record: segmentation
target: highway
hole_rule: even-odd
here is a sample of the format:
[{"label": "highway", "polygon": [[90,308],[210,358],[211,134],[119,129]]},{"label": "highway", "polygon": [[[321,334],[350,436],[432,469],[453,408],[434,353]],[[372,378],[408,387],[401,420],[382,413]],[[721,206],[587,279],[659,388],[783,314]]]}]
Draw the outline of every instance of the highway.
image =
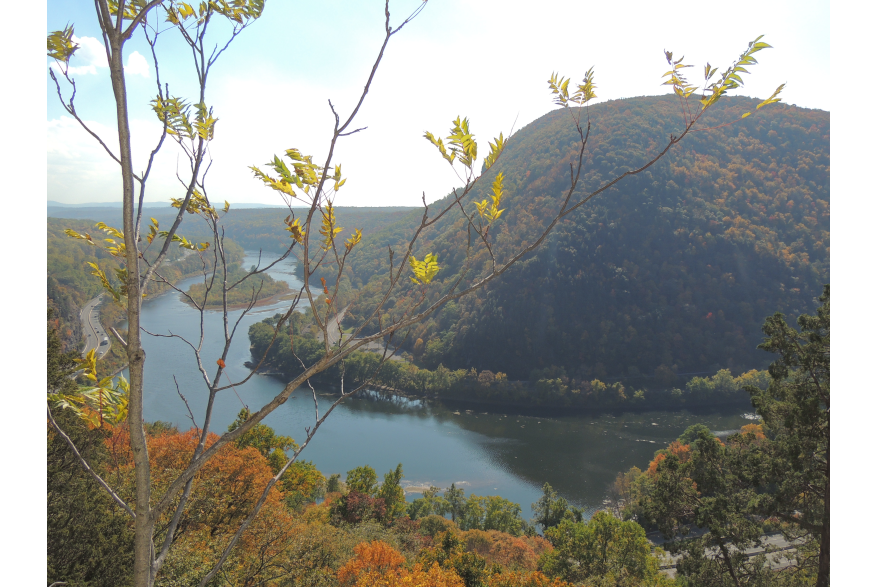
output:
[{"label": "highway", "polygon": [[[97,348],[97,357],[102,358],[109,350],[112,344],[108,334],[100,323],[98,309],[103,297],[103,293],[87,302],[80,313],[80,320],[82,325],[82,329],[86,337],[86,344],[82,354],[84,356],[93,349]],[[100,344],[106,339],[106,344]]]},{"label": "highway", "polygon": [[336,345],[343,339],[344,335],[343,331],[340,325],[343,320],[349,305],[340,312],[330,318],[327,330],[327,335],[330,348]]},{"label": "highway", "polygon": [[[765,552],[764,546],[769,546],[778,551],[767,556],[770,567],[774,569],[784,568],[793,564],[796,547],[803,543],[799,541],[791,543],[780,534],[762,536],[762,546],[745,549],[744,553],[748,558]],[[679,554],[673,555],[666,553],[661,565],[661,572],[673,579],[676,575],[676,565],[683,556]],[[650,533],[650,542],[663,547],[666,541],[655,533]],[[718,549],[713,548],[706,553],[709,558],[719,558]],[[702,531],[691,534],[697,536],[701,535],[706,532]],[[735,548],[731,546],[729,550],[734,553]]]},{"label": "highway", "polygon": [[[102,358],[111,348],[113,339],[101,324],[99,318],[98,307],[103,299],[104,294],[100,294],[85,304],[80,314],[80,320],[82,325],[82,329],[86,337],[86,344],[82,354],[83,358],[91,349],[97,348],[97,358]],[[183,259],[195,252],[193,251],[185,251],[179,260]],[[106,344],[102,345],[100,344],[106,338]]]},{"label": "highway", "polygon": [[[349,335],[344,333],[340,325],[344,318],[349,305],[340,312],[331,318],[328,325],[327,332],[330,347],[334,347],[342,340],[349,340]],[[368,351],[372,351],[382,353],[384,352],[384,344],[378,341],[374,341],[360,348],[361,350]],[[389,350],[389,360],[403,361],[402,357],[392,353],[392,349]]]}]

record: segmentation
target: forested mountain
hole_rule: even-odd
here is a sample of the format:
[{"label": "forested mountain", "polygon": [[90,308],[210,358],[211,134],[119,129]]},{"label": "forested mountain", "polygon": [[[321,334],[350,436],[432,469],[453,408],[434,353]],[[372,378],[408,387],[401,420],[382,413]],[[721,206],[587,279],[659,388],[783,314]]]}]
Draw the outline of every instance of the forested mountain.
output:
[{"label": "forested mountain", "polygon": [[[563,220],[540,249],[487,288],[449,305],[410,334],[405,345],[426,366],[471,367],[505,372],[512,378],[527,378],[532,370],[557,367],[579,378],[656,375],[672,381],[674,374],[762,368],[768,359],[756,350],[764,317],[778,310],[791,315],[812,311],[823,284],[829,282],[830,160],[830,113],[777,104],[741,121],[742,113],[754,109],[756,100],[727,97],[710,110],[701,127],[734,124],[691,134],[664,159],[639,175],[626,178]],[[497,171],[505,175],[505,213],[489,232],[498,259],[506,259],[538,235],[558,209],[566,189],[578,137],[568,111],[556,109],[512,135],[498,163],[485,176],[465,206],[474,213],[473,201],[485,199]],[[573,201],[626,171],[641,166],[684,127],[675,96],[619,99],[590,107],[591,128],[584,175]],[[346,318],[356,324],[373,307],[383,286],[387,244],[399,251],[422,212],[414,212],[397,223],[367,237],[349,261],[351,284],[362,287]],[[435,252],[442,270],[426,290],[427,302],[448,289],[464,267],[467,237],[466,221],[457,210],[425,232],[414,252],[418,259]],[[489,261],[483,251],[473,258],[463,284],[486,272]],[[415,293],[411,283],[384,308],[392,316]]]}]

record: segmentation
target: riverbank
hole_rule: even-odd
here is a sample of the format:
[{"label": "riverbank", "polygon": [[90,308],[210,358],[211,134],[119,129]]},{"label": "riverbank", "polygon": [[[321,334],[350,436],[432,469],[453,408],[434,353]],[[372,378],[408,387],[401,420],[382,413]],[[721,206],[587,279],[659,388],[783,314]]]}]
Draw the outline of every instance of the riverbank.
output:
[{"label": "riverbank", "polygon": [[[744,387],[759,378],[748,373],[733,379],[725,369],[710,378],[693,378],[682,389],[632,389],[619,382],[608,386],[597,380],[585,383],[585,390],[569,390],[568,386],[559,384],[560,380],[550,381],[554,385],[546,386],[542,380],[537,382],[504,380],[500,383],[482,384],[477,377],[464,372],[441,371],[448,386],[436,389],[435,384],[416,389],[393,382],[422,383],[420,376],[424,371],[409,362],[387,362],[382,366],[378,375],[371,379],[366,388],[379,393],[420,400],[436,400],[449,407],[463,406],[467,408],[512,411],[523,414],[546,414],[559,413],[584,414],[630,412],[645,412],[657,410],[703,410],[731,408],[751,409],[751,397]],[[374,374],[374,361],[365,356],[370,353],[355,352],[346,363],[345,381],[357,386]],[[298,372],[286,372],[273,362],[266,362],[258,371],[288,381],[297,376]],[[340,374],[330,370],[312,377],[312,381],[337,392],[337,382]],[[448,377],[448,373],[460,375],[460,379]],[[247,360],[244,364],[252,370],[253,363]],[[251,353],[257,356],[257,349],[251,348]]]},{"label": "riverbank", "polygon": [[[252,307],[258,307],[275,304],[285,300],[293,300],[295,296],[295,292],[291,289],[287,289],[267,297],[258,299]],[[243,303],[228,304],[227,310],[238,310],[250,307],[249,302]],[[221,311],[223,308],[222,304],[209,304],[203,307],[205,311]],[[179,294],[180,300],[188,306],[193,308],[197,308],[185,295]]]},{"label": "riverbank", "polygon": [[[470,413],[477,412],[538,417],[585,416],[595,417],[606,414],[611,415],[626,413],[638,414],[656,411],[686,411],[694,413],[720,411],[751,411],[750,396],[743,391],[738,397],[710,402],[687,404],[653,402],[646,404],[625,404],[586,406],[572,406],[560,404],[545,404],[535,405],[531,403],[494,401],[472,398],[450,398],[437,395],[424,395],[379,384],[371,384],[356,395],[363,399],[374,393],[375,399],[384,399],[388,396],[394,398],[436,404],[457,414],[463,412]],[[291,376],[271,370],[271,366],[263,366],[256,374],[274,379],[285,384],[291,380]],[[335,383],[318,376],[312,380],[333,397],[340,397],[340,391]],[[254,364],[248,361],[243,364],[251,370]]]},{"label": "riverbank", "polygon": [[521,403],[505,403],[471,399],[432,397],[413,395],[403,392],[391,392],[389,388],[373,387],[409,400],[436,401],[446,408],[468,412],[485,410],[495,413],[507,413],[519,415],[547,417],[568,416],[575,416],[628,413],[644,413],[660,410],[712,411],[716,409],[751,409],[751,403],[748,396],[739,400],[687,405],[653,403],[648,405],[635,405],[593,406],[537,405]]}]

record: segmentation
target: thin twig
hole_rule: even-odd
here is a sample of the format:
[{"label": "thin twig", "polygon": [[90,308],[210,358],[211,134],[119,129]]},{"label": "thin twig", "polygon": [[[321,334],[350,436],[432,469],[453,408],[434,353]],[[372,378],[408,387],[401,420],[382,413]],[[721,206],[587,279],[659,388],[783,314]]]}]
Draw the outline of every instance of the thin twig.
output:
[{"label": "thin twig", "polygon": [[133,518],[136,517],[134,512],[116,492],[108,485],[88,463],[82,456],[69,436],[62,430],[53,417],[50,407],[47,404],[47,416],[49,421],[58,434],[60,435],[72,451],[84,470],[92,476],[95,480],[111,497],[113,501]]}]

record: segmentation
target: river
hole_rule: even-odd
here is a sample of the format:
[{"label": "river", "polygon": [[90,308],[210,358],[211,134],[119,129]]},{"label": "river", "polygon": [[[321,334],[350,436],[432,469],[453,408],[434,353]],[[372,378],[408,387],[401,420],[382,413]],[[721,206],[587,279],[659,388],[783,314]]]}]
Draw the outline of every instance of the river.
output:
[{"label": "river", "polygon": [[[616,474],[633,466],[646,467],[655,451],[674,439],[690,424],[703,423],[715,431],[738,429],[752,417],[742,408],[721,408],[686,411],[614,412],[579,415],[526,415],[518,411],[474,410],[399,398],[386,400],[375,397],[349,398],[333,412],[300,457],[312,461],[327,477],[368,463],[381,475],[402,462],[406,486],[434,485],[445,488],[454,482],[469,494],[500,495],[521,505],[524,518],[531,517],[530,505],[540,497],[542,486],[546,481],[573,504],[590,508],[599,507]],[[183,430],[192,426],[185,404],[178,395],[174,377],[197,419],[206,405],[206,386],[195,365],[193,350],[181,339],[144,336],[143,344],[147,354],[144,405],[146,419],[170,421]],[[152,333],[182,335],[197,345],[199,330],[198,312],[180,300],[178,293],[170,292],[143,303],[142,325]],[[271,376],[256,376],[235,391],[220,392],[210,430],[224,432],[245,404],[256,409],[282,390],[284,382]],[[299,391],[264,421],[279,433],[301,440],[305,435],[305,427],[313,424],[315,406],[309,389]],[[242,319],[227,359],[227,376],[235,382],[248,374],[243,362],[251,360],[247,332],[250,325],[285,309],[287,301],[257,308]],[[222,348],[222,321],[220,312],[206,312],[203,361],[211,377]],[[302,284],[294,275],[295,260],[287,260],[268,271],[276,279],[282,279],[296,290]],[[331,395],[316,389],[320,414],[333,401]],[[247,252],[243,265],[248,268],[257,261],[253,252]],[[230,312],[231,324],[241,315],[241,309]],[[185,289],[199,278],[191,278],[180,283]]]}]

